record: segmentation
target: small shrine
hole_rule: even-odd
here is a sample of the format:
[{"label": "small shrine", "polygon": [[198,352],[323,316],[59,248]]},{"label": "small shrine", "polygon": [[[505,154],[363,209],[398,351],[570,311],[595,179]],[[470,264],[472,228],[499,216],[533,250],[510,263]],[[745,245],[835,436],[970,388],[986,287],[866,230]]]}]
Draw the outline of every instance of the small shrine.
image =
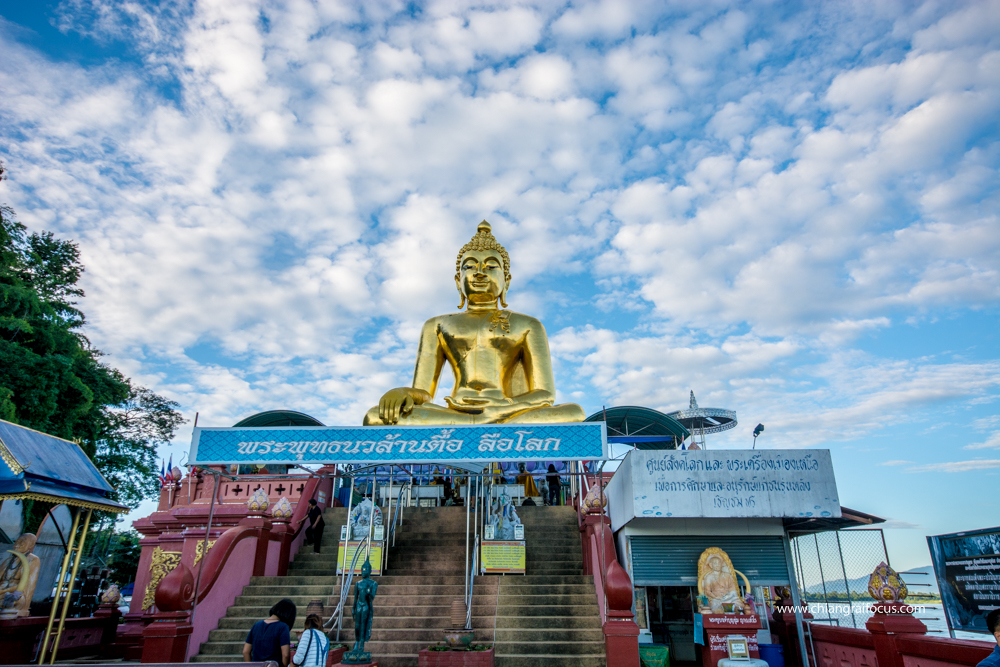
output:
[{"label": "small shrine", "polygon": [[[77,636],[94,637],[97,644],[112,642],[120,614],[116,608],[120,595],[115,587],[106,589],[98,616],[66,619],[74,601],[74,590],[94,510],[121,513],[128,509],[109,498],[112,488],[77,444],[0,420],[0,499],[6,507],[18,507],[23,500],[36,500],[52,504],[71,520],[58,529],[64,541],[63,553],[46,551],[46,563],[36,554],[37,538],[35,534],[23,533],[17,536],[0,567],[0,662],[7,664],[47,659],[53,661],[59,656],[70,657],[94,650],[95,643],[88,645]],[[60,652],[60,646],[67,637],[74,649]],[[32,615],[34,609],[45,610],[45,614]],[[57,511],[49,513],[55,526]]]}]

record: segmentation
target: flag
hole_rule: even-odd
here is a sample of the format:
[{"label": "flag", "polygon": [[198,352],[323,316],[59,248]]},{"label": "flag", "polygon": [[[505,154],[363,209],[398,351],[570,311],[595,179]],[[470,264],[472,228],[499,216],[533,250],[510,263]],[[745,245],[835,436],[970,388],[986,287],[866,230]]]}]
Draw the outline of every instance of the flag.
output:
[{"label": "flag", "polygon": [[161,471],[158,477],[161,483],[161,486],[165,485],[166,481],[165,471],[164,467],[164,463],[161,458]]},{"label": "flag", "polygon": [[172,454],[171,454],[168,461],[165,479],[169,482],[174,482],[173,472],[172,459]]}]

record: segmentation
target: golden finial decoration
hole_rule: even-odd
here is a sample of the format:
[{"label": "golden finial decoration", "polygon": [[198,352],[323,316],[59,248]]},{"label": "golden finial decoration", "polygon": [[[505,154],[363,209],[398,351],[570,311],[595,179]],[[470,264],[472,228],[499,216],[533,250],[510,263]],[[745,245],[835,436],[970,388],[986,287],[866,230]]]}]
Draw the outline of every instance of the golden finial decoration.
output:
[{"label": "golden finial decoration", "polygon": [[290,519],[293,513],[292,507],[289,501],[286,497],[281,497],[272,508],[271,512],[273,519]]},{"label": "golden finial decoration", "polygon": [[269,505],[269,501],[267,495],[262,488],[258,488],[252,495],[247,502],[247,509],[254,513],[262,513],[266,511]]},{"label": "golden finial decoration", "polygon": [[868,587],[869,594],[877,601],[889,603],[904,601],[908,594],[908,589],[899,574],[886,563],[882,561],[870,576]]},{"label": "golden finial decoration", "polygon": [[117,604],[122,598],[119,587],[115,584],[111,584],[100,597],[103,604]]}]

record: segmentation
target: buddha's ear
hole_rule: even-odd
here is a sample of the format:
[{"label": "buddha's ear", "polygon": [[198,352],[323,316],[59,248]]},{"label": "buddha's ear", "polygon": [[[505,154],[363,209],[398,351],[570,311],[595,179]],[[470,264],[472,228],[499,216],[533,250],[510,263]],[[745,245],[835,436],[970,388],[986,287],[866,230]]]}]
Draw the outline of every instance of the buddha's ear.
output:
[{"label": "buddha's ear", "polygon": [[505,281],[505,285],[499,297],[500,304],[502,308],[507,308],[506,295],[509,287],[510,279],[509,277]]},{"label": "buddha's ear", "polygon": [[455,277],[456,287],[459,291],[461,299],[457,309],[461,310],[465,307],[466,301],[466,297],[461,287],[460,274],[456,272]]}]

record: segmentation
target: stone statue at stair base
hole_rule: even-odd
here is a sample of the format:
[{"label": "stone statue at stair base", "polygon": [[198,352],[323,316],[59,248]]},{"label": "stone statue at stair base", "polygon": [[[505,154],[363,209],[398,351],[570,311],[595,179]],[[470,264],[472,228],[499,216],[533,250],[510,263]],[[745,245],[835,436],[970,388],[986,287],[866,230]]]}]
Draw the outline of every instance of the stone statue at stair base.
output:
[{"label": "stone statue at stair base", "polygon": [[373,614],[373,602],[377,592],[378,584],[370,578],[372,569],[370,561],[367,557],[362,567],[362,579],[355,584],[355,598],[352,610],[352,616],[354,621],[356,641],[354,647],[344,655],[341,664],[356,665],[366,665],[371,663],[371,653],[364,651],[364,645],[371,637]]}]

